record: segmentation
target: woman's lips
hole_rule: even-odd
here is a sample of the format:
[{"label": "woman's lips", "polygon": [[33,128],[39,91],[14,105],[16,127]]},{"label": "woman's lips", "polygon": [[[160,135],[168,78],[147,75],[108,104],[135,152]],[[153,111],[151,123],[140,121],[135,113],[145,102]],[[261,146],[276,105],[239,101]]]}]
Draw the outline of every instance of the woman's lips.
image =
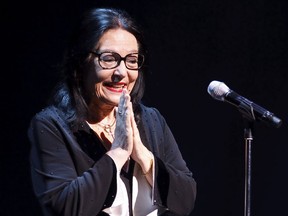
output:
[{"label": "woman's lips", "polygon": [[106,84],[105,87],[109,90],[113,92],[121,93],[125,87],[126,88],[127,88],[126,84],[120,83],[120,84],[118,83],[116,84]]}]

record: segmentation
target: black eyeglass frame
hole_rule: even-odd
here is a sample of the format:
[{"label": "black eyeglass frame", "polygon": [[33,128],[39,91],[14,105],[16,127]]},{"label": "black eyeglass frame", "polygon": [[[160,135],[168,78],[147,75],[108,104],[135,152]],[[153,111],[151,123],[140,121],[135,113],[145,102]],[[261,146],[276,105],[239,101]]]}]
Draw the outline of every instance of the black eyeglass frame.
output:
[{"label": "black eyeglass frame", "polygon": [[[144,56],[143,54],[137,53],[130,53],[123,57],[119,54],[115,52],[109,51],[99,53],[95,51],[90,51],[90,53],[94,54],[97,58],[98,56],[98,62],[102,69],[113,69],[119,66],[121,61],[123,60],[126,68],[130,70],[138,70],[143,66],[145,57]],[[109,53],[116,57],[117,64],[114,66],[110,68],[104,67],[101,64],[101,60],[100,56],[105,53]],[[142,59],[142,62],[138,63],[138,67],[136,68],[129,68],[126,63],[126,58],[132,55],[136,55],[135,54],[139,57],[140,55]]]}]

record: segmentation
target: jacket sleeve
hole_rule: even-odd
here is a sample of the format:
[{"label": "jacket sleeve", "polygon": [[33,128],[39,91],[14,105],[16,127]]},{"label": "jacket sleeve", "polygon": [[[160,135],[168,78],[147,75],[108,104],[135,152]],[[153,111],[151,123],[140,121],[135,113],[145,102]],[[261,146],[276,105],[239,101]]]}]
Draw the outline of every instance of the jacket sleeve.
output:
[{"label": "jacket sleeve", "polygon": [[[31,167],[31,176],[35,193],[43,209],[44,215],[78,216],[79,215],[97,215],[102,209],[111,205],[116,193],[116,168],[114,162],[109,156],[105,155],[96,163],[87,157],[79,150],[79,154],[70,148],[73,141],[73,137],[70,132],[66,131],[54,120],[49,119],[42,116],[36,116],[31,120],[31,124],[28,131],[28,135],[31,145],[30,159]],[[75,164],[77,159],[77,164],[82,163],[82,167],[88,167],[83,172],[78,169]]]},{"label": "jacket sleeve", "polygon": [[167,208],[167,210],[175,215],[189,215],[192,211],[194,207],[196,196],[196,182],[192,174],[183,158],[176,141],[170,129],[165,120],[156,108],[149,111],[146,123],[149,122],[150,127],[146,127],[146,134],[149,133],[148,145],[155,156],[155,176],[154,199],[154,203]]}]

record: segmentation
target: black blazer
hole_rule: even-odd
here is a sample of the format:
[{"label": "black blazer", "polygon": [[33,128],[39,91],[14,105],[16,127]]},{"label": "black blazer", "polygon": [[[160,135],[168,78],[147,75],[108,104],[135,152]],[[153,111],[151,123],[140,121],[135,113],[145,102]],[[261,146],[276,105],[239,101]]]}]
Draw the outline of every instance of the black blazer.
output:
[{"label": "black blazer", "polygon": [[[116,167],[112,159],[104,153],[107,151],[104,148],[85,122],[82,123],[72,129],[67,123],[61,114],[60,110],[53,106],[50,106],[38,113],[32,118],[30,126],[28,130],[28,135],[31,145],[30,159],[31,163],[31,175],[35,194],[39,201],[43,210],[44,215],[82,216],[90,216],[101,215],[101,210],[110,206],[113,202],[116,192]],[[196,195],[196,183],[182,156],[177,144],[165,120],[157,109],[148,107],[141,105],[141,119],[138,125],[141,138],[144,145],[155,155],[155,173],[154,204],[167,208],[171,215],[188,215],[194,207]],[[93,145],[92,149],[89,148]]]}]

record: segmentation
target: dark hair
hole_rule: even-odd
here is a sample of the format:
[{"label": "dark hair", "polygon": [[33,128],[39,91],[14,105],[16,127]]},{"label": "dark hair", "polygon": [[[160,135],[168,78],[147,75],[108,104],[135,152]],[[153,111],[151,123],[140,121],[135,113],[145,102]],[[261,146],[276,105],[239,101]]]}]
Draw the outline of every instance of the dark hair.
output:
[{"label": "dark hair", "polygon": [[[146,50],[145,48],[143,35],[138,25],[132,17],[124,10],[112,8],[97,8],[95,9],[91,9],[85,13],[72,37],[64,56],[64,61],[62,65],[62,79],[56,87],[51,102],[56,106],[60,108],[65,112],[66,118],[70,121],[80,120],[86,117],[88,113],[87,104],[82,93],[83,91],[81,81],[83,73],[83,67],[91,49],[92,51],[101,37],[107,30],[120,28],[129,32],[135,36],[138,43],[139,52],[145,55]],[[140,111],[140,105],[144,92],[145,85],[144,80],[144,74],[143,72],[145,65],[139,69],[139,74],[134,87],[130,94],[136,119]]]}]

